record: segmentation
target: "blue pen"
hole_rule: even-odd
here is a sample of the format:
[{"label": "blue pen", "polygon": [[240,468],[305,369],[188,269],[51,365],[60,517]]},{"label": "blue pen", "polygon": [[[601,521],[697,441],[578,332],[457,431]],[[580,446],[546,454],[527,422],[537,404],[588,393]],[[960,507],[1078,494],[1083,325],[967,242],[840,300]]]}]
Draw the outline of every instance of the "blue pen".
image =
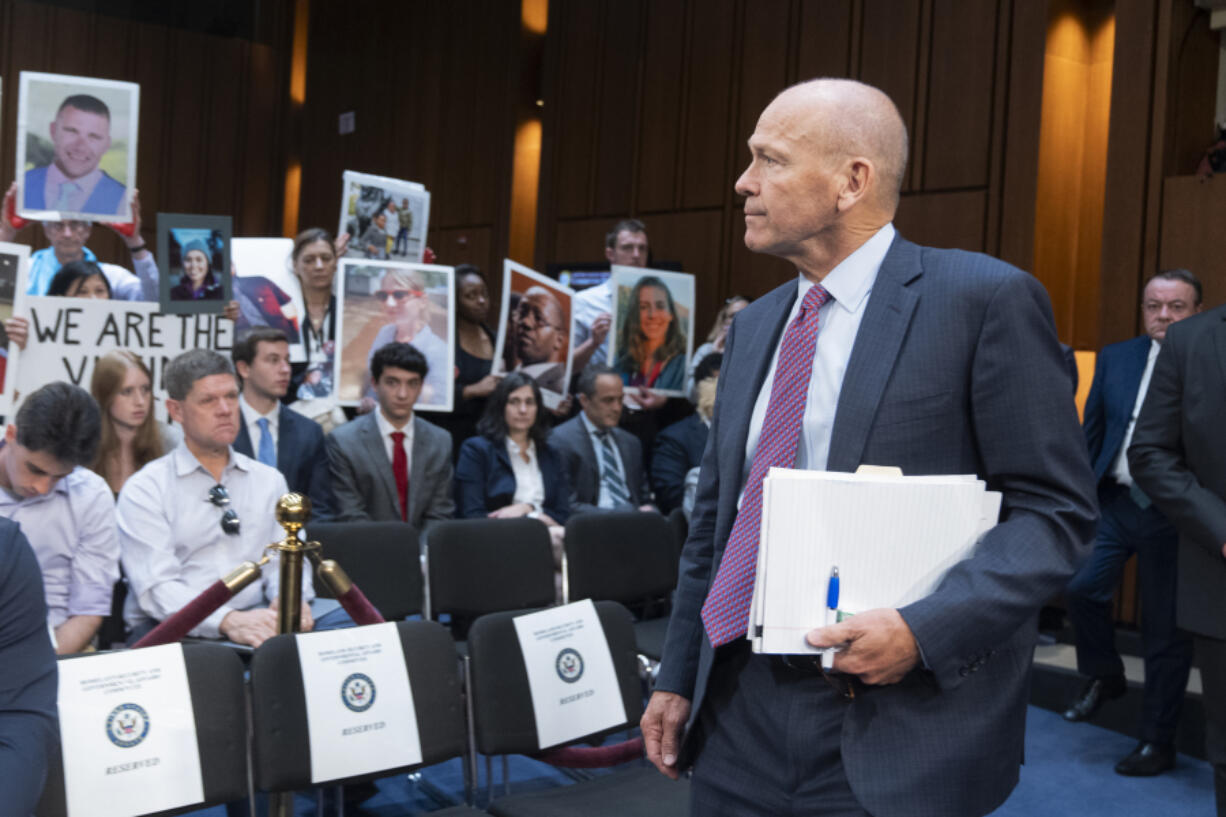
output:
[{"label": "blue pen", "polygon": [[[840,588],[839,570],[836,564],[832,569],[828,584],[826,607],[826,627],[832,623],[831,618],[837,620],[837,612],[839,600]],[[824,670],[833,670],[833,662],[836,648],[826,648],[822,655],[822,666]]]}]

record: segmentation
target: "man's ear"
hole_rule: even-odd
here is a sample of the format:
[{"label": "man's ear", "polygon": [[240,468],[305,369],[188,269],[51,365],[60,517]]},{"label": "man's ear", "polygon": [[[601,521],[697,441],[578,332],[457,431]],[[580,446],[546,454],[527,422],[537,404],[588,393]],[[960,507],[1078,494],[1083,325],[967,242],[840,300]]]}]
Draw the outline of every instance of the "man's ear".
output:
[{"label": "man's ear", "polygon": [[250,367],[246,361],[236,361],[234,365],[237,375],[240,379],[238,384],[241,391],[244,380],[248,378]]},{"label": "man's ear", "polygon": [[847,163],[843,171],[843,184],[838,194],[837,206],[840,211],[846,211],[859,201],[865,198],[870,187],[877,183],[876,169],[868,159],[863,157],[852,157]]},{"label": "man's ear", "polygon": [[605,252],[606,259],[611,263],[614,261],[614,248],[606,247]]},{"label": "man's ear", "polygon": [[183,425],[183,407],[180,401],[167,397],[165,401],[168,413],[171,419],[179,425]]}]

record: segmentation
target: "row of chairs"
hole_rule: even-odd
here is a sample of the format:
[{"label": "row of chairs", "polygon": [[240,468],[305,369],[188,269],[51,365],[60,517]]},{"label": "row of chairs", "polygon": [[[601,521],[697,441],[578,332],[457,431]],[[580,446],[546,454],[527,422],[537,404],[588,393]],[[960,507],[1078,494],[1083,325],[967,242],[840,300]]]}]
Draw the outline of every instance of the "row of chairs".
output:
[{"label": "row of chairs", "polygon": [[[506,611],[477,617],[468,634],[468,684],[462,684],[455,641],[441,624],[423,619],[397,623],[413,697],[423,761],[415,766],[381,769],[339,780],[312,782],[305,697],[295,635],[276,636],[253,652],[247,685],[242,664],[234,652],[220,645],[195,643],[182,646],[196,724],[205,803],[158,813],[167,815],[242,799],[249,791],[282,792],[308,789],[315,785],[342,785],[410,772],[476,751],[486,755],[537,754],[539,747],[528,677],[512,620],[523,611]],[[640,764],[568,786],[510,794],[493,799],[486,813],[464,804],[431,813],[447,816],[489,813],[503,817],[560,817],[564,815],[688,815],[688,784],[669,781],[647,766]],[[595,603],[611,654],[627,718],[626,723],[576,740],[596,740],[636,724],[643,708],[632,618],[627,608],[614,602]],[[67,814],[62,766],[52,769],[37,817],[60,817]],[[92,660],[88,655],[63,660]]]}]

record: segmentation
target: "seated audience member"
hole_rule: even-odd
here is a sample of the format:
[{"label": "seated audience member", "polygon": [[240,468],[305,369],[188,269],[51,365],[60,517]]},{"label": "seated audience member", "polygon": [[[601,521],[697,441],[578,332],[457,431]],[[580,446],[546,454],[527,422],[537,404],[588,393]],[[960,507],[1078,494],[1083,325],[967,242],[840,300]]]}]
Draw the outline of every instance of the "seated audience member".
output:
[{"label": "seated audience member", "polygon": [[[92,231],[93,223],[88,221],[42,222],[42,228],[51,246],[31,254],[26,295],[44,295],[48,293],[52,280],[63,265],[80,260],[97,263],[108,280],[114,299],[136,301],[158,301],[158,271],[154,257],[147,247],[141,234],[141,221],[138,191],[133,191],[132,203],[133,233],[129,236],[119,233],[130,252],[135,273],[113,264],[99,263],[94,253],[85,246]],[[18,231],[5,219],[0,217],[0,241],[13,242]],[[4,211],[8,213],[17,193],[15,181],[5,196]]]},{"label": "seated audience member", "polygon": [[567,464],[571,512],[620,509],[656,510],[649,504],[650,494],[644,469],[641,443],[633,435],[617,426],[622,413],[623,385],[621,376],[605,364],[589,364],[579,379],[580,414],[554,429],[548,441],[562,455]]},{"label": "seated audience member", "polygon": [[526,516],[539,519],[551,527],[564,525],[569,515],[569,499],[564,460],[547,444],[547,423],[539,385],[523,372],[512,372],[501,380],[490,398],[478,428],[479,436],[468,438],[462,445],[455,473],[457,513],[458,518],[510,518]]},{"label": "seated audience member", "polygon": [[326,439],[338,520],[406,521],[420,530],[426,520],[452,518],[455,509],[452,497],[452,443],[449,433],[414,414],[414,407],[428,372],[426,358],[409,343],[392,342],[379,349],[372,358],[370,372],[378,407],[335,429]]},{"label": "seated audience member", "polygon": [[291,490],[310,497],[313,521],[327,521],[335,514],[329,467],[323,431],[318,424],[280,403],[291,381],[288,338],[281,329],[259,327],[248,332],[233,345],[232,358],[242,383],[242,391],[239,399],[242,421],[234,446],[236,451],[278,469],[283,475]]},{"label": "seated audience member", "polygon": [[55,656],[47,631],[47,615],[37,561],[19,524],[0,518],[0,800],[5,814],[28,815],[33,813],[43,788],[49,759],[57,744],[57,674]]},{"label": "seated audience member", "polygon": [[119,576],[119,549],[112,496],[104,480],[84,466],[93,461],[100,434],[100,412],[91,395],[79,387],[59,382],[46,385],[25,397],[13,423],[6,426],[0,460],[0,515],[20,524],[32,542],[42,573],[50,624],[54,631],[57,653],[75,653],[86,647],[111,609],[112,589]]},{"label": "seated audience member", "polygon": [[700,363],[713,353],[723,353],[728,331],[736,314],[750,304],[749,299],[739,295],[735,295],[727,299],[719,311],[705,342],[694,351],[687,376],[685,389],[687,397],[692,403],[697,403],[695,388],[697,380],[695,373]]},{"label": "seated audience member", "polygon": [[112,299],[113,295],[109,281],[96,263],[83,259],[64,264],[52,279],[47,292],[48,296],[74,297],[96,299]]},{"label": "seated audience member", "polygon": [[714,407],[715,393],[722,353],[708,354],[695,370],[697,401],[697,412],[665,428],[656,438],[655,449],[651,462],[651,481],[656,501],[662,513],[666,514],[683,504],[685,477],[691,469],[700,466],[707,439]]},{"label": "seated audience member", "polygon": [[[196,598],[202,591],[245,561],[258,561],[267,545],[285,536],[275,517],[275,505],[288,488],[280,472],[231,449],[241,424],[238,383],[231,362],[213,350],[194,349],[177,356],[164,370],[168,414],[183,428],[184,441],[171,452],[149,463],[127,481],[119,495],[117,514],[122,562],[130,588],[124,615],[137,638]],[[264,568],[262,580],[245,588],[188,634],[206,638],[222,638],[256,647],[277,632],[278,563],[274,560]],[[313,595],[311,572],[304,568],[302,630],[311,630],[314,622],[306,603]]]},{"label": "seated audience member", "polygon": [[90,469],[105,479],[116,496],[128,478],[146,464],[172,450],[182,440],[182,433],[176,428],[156,420],[153,409],[152,378],[148,369],[138,356],[126,350],[115,350],[99,358],[95,366],[89,389],[102,412],[101,435],[98,449]]}]

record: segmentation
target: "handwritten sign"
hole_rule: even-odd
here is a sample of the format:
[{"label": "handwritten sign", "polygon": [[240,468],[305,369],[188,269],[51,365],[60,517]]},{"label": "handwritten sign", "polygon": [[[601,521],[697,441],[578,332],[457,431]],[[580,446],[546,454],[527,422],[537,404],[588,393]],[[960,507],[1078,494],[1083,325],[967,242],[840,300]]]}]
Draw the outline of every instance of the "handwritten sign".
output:
[{"label": "handwritten sign", "polygon": [[30,296],[23,302],[30,321],[28,343],[20,358],[15,386],[20,395],[25,395],[50,382],[65,381],[88,389],[97,358],[113,350],[125,349],[141,357],[152,373],[158,416],[165,420],[163,373],[165,366],[182,352],[196,348],[211,348],[228,355],[233,343],[233,323],[218,314],[170,315],[159,313],[157,303]]}]

